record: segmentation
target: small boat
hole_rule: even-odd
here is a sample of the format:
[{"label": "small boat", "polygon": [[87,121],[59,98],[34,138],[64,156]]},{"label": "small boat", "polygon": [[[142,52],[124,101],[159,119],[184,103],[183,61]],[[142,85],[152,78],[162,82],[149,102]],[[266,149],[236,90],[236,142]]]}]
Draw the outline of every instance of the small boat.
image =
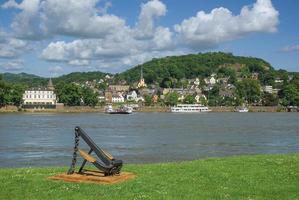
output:
[{"label": "small boat", "polygon": [[246,107],[240,107],[236,109],[236,112],[245,113],[249,112],[249,109]]},{"label": "small boat", "polygon": [[211,110],[206,106],[204,106],[200,104],[178,104],[177,106],[171,107],[171,112],[178,113],[195,113],[210,112]]},{"label": "small boat", "polygon": [[108,105],[106,109],[105,108],[105,113],[112,114],[131,114],[133,112],[133,108],[129,106],[122,106],[117,109],[114,110],[112,106],[113,105]]}]

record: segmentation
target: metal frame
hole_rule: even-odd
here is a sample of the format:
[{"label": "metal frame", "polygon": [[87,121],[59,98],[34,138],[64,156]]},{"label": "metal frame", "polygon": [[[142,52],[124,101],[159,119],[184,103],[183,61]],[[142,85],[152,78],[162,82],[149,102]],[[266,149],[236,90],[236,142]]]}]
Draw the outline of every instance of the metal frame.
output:
[{"label": "metal frame", "polygon": [[[67,173],[68,174],[73,174],[75,171],[75,167],[77,159],[77,153],[79,144],[80,136],[90,148],[88,154],[91,154],[93,151],[95,154],[99,159],[99,161],[97,160],[91,163],[106,175],[104,176],[119,174],[123,164],[122,160],[110,159],[108,155],[99,147],[95,144],[93,140],[89,137],[85,131],[78,126],[76,127],[75,128],[75,143],[72,162],[70,168]],[[80,173],[82,172],[87,161],[85,158],[78,172]]]}]

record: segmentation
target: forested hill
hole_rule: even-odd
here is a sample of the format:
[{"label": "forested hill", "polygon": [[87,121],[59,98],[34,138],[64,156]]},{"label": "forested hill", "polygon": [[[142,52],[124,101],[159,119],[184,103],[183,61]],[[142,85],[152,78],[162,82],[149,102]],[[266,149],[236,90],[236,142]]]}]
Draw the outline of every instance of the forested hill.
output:
[{"label": "forested hill", "polygon": [[[126,71],[115,75],[115,83],[118,80],[125,80],[129,83],[133,83],[139,80],[141,67],[143,68],[144,77],[147,83],[157,83],[161,84],[165,79],[170,79],[173,81],[184,79],[188,79],[197,77],[201,78],[206,77],[216,72],[217,76],[236,77],[249,75],[258,71],[261,83],[269,77],[273,79],[273,74],[277,73],[270,64],[263,60],[258,58],[235,56],[230,53],[215,52],[211,53],[203,53],[178,56],[171,56],[152,60],[141,65],[136,66]],[[26,84],[30,87],[33,87],[47,84],[49,78],[40,77],[35,75],[23,73],[18,74],[4,73],[3,78],[6,82]],[[98,80],[104,77],[108,73],[98,72],[76,72],[58,77],[53,79],[54,84],[61,81],[68,82],[82,82],[94,80]],[[285,70],[284,73],[288,73]]]},{"label": "forested hill", "polygon": [[[11,73],[3,73],[2,76],[4,80],[10,83],[14,83],[23,84],[28,86],[31,87],[46,86],[49,80],[49,78],[41,77],[36,75],[24,73],[15,74]],[[98,80],[102,78],[109,73],[95,72],[75,72],[55,78],[52,78],[53,82],[56,83],[62,81],[67,83],[76,82],[83,83],[87,81]]]},{"label": "forested hill", "polygon": [[122,73],[119,74],[117,78],[120,79],[124,79],[131,83],[139,80],[141,67],[143,68],[143,72],[145,80],[149,83],[156,82],[161,83],[162,80],[166,78],[173,78],[178,80],[184,78],[206,77],[214,73],[227,73],[226,75],[235,72],[255,72],[253,71],[266,73],[274,70],[269,63],[263,60],[258,58],[235,56],[230,53],[215,52],[211,53],[204,53],[194,54],[179,56],[172,56],[158,59],[154,59],[141,65],[139,65]]},{"label": "forested hill", "polygon": [[69,83],[73,82],[77,82],[82,83],[87,81],[98,80],[104,78],[106,74],[112,75],[108,73],[105,73],[97,71],[98,72],[75,72],[65,75],[63,75],[59,77],[52,79],[55,81],[53,82],[58,82],[63,81]]},{"label": "forested hill", "polygon": [[31,74],[23,73],[16,74],[12,73],[4,73],[3,75],[2,73],[3,80],[10,83],[16,83],[26,85],[32,87],[34,87],[43,86],[47,84],[48,79],[46,79],[46,78]]}]

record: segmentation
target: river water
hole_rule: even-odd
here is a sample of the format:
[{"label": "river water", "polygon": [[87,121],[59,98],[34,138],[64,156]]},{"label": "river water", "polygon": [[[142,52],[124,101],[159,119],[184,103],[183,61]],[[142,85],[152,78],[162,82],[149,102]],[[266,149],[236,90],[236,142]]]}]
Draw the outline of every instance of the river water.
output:
[{"label": "river water", "polygon": [[[74,126],[81,126],[98,145],[108,151],[118,159],[123,159],[125,163],[140,163],[167,162],[198,159],[209,157],[218,157],[235,155],[254,154],[299,153],[299,113],[214,113],[192,114],[154,113],[135,113],[131,115],[111,115],[99,113],[61,114],[43,113],[19,113],[15,114],[0,114],[0,167],[60,166],[70,165],[74,143]],[[80,148],[88,150],[87,146],[80,140]]]}]

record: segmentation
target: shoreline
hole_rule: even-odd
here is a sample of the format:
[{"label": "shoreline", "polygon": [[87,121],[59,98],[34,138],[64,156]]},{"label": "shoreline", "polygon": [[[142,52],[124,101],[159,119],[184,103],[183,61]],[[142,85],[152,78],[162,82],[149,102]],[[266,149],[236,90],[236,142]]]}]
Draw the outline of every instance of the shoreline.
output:
[{"label": "shoreline", "polygon": [[[103,113],[105,112],[104,107],[97,107],[77,106],[69,107],[67,106],[63,108],[53,109],[19,109],[18,107],[14,106],[8,106],[0,108],[0,113]],[[287,109],[283,107],[275,106],[249,106],[249,112],[287,112]],[[142,112],[146,113],[155,112],[162,112],[160,113],[170,112],[170,107],[154,106],[142,106],[135,112]],[[230,112],[235,112],[235,107],[231,106],[218,106],[216,107],[209,107],[213,113]]]}]

